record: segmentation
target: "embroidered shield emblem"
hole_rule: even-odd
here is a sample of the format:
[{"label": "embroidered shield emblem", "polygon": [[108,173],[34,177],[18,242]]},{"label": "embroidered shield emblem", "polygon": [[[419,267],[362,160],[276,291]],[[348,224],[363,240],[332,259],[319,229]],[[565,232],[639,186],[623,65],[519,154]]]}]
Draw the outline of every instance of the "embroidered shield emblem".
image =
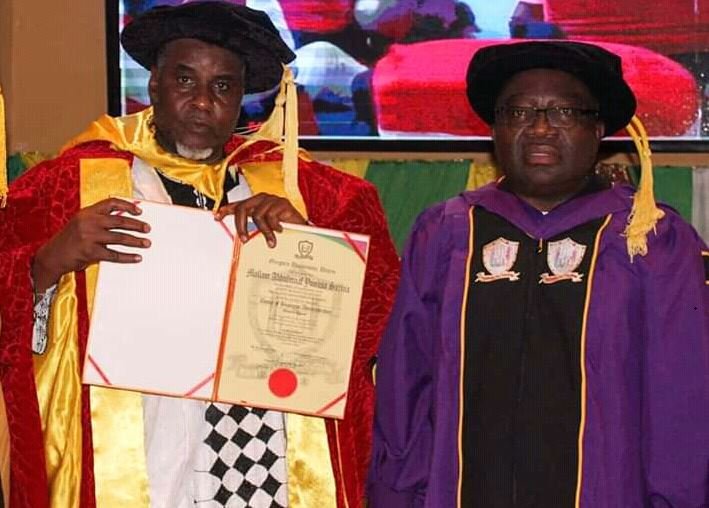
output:
[{"label": "embroidered shield emblem", "polygon": [[483,264],[488,273],[480,272],[476,274],[475,282],[490,282],[503,279],[514,281],[519,280],[520,272],[510,271],[516,260],[519,247],[519,242],[514,242],[501,237],[485,245],[482,250],[482,258]]},{"label": "embroidered shield emblem", "polygon": [[540,279],[539,284],[552,284],[564,280],[569,280],[573,282],[582,282],[583,275],[575,271],[581,263],[584,257],[587,247],[574,241],[567,237],[562,240],[548,243],[547,262],[551,273],[542,273]]}]

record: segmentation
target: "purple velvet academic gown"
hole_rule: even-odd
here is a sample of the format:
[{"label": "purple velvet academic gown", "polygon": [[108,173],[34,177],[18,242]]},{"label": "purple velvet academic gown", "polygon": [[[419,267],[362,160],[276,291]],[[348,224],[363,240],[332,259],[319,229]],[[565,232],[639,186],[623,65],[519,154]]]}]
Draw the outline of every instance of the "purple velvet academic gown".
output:
[{"label": "purple velvet academic gown", "polygon": [[594,219],[610,217],[600,237],[593,272],[589,274],[590,293],[581,358],[583,364],[578,486],[576,505],[585,508],[617,508],[652,507],[697,508],[709,505],[709,286],[706,281],[707,247],[691,227],[674,211],[663,207],[666,214],[648,238],[649,254],[629,259],[623,232],[632,202],[632,188],[621,186],[577,197],[543,215],[513,195],[492,184],[431,207],[417,219],[402,261],[402,276],[396,303],[380,348],[377,366],[377,402],[369,490],[370,508],[459,507],[461,439],[461,336],[468,282],[471,207],[480,207],[500,216],[536,239],[547,239]]}]

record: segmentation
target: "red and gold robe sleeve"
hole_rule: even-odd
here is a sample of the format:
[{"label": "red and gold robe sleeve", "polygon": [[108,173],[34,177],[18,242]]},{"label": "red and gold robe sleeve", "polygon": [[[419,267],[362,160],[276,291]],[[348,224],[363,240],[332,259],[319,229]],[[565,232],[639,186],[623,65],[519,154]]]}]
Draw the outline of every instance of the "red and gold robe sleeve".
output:
[{"label": "red and gold robe sleeve", "polygon": [[[326,422],[335,477],[342,479],[342,484],[338,484],[338,506],[363,507],[364,493],[370,456],[374,401],[374,385],[371,372],[372,363],[390,312],[399,277],[399,261],[389,233],[384,213],[375,188],[367,182],[339,173],[337,178],[330,175],[335,171],[320,166],[317,185],[303,182],[301,186],[306,204],[311,207],[310,220],[318,226],[367,234],[371,235],[371,254],[368,261],[352,369],[348,402],[343,421],[330,420]],[[318,204],[325,202],[327,193],[332,193],[335,204],[330,210]]]},{"label": "red and gold robe sleeve", "polygon": [[42,432],[36,393],[31,346],[34,296],[30,272],[31,262],[36,252],[68,219],[78,207],[78,174],[71,163],[61,160],[42,163],[10,186],[7,208],[0,210],[0,312],[4,321],[0,340],[0,377],[4,389],[10,434],[11,480],[11,507],[42,507],[48,505],[48,493]]},{"label": "red and gold robe sleeve", "polygon": [[368,261],[354,353],[346,413],[343,420],[325,420],[337,492],[338,506],[351,508],[363,506],[367,473],[370,457],[374,399],[374,385],[371,373],[372,362],[390,312],[399,277],[399,260],[390,236],[384,212],[374,185],[363,180],[337,171],[327,166],[314,162],[301,161],[299,172],[300,188],[308,210],[309,220],[317,226],[371,235],[371,253]]},{"label": "red and gold robe sleeve", "polygon": [[[33,168],[11,185],[6,209],[0,209],[0,312],[3,322],[0,338],[0,378],[4,391],[10,436],[11,490],[11,507],[16,508],[42,508],[48,506],[50,497],[45,458],[44,441],[35,381],[34,362],[31,346],[34,320],[33,312],[34,295],[30,273],[32,260],[37,250],[62,228],[79,209],[79,159],[107,156],[116,157],[116,152],[110,150],[107,143],[89,143],[68,152],[56,159],[44,162]],[[93,487],[90,474],[83,474],[82,479],[82,506],[90,506]],[[90,431],[84,434],[83,469],[90,471]],[[88,430],[88,398],[82,404],[82,420]],[[80,325],[84,341],[87,328],[87,316],[83,314]]]}]

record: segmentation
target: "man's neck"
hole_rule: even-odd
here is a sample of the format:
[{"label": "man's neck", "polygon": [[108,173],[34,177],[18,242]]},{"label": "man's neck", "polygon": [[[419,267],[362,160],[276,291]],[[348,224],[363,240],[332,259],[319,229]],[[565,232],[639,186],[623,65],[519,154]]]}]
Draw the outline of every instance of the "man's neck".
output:
[{"label": "man's neck", "polygon": [[571,199],[580,193],[581,189],[577,189],[573,191],[552,195],[545,195],[541,196],[537,195],[525,195],[524,193],[514,192],[518,197],[541,212],[548,212],[565,202]]}]

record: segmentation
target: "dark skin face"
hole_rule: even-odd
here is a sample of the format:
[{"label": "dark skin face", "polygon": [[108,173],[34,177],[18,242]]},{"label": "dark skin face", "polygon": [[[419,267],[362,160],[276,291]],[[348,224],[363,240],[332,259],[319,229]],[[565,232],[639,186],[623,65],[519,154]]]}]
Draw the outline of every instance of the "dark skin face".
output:
[{"label": "dark skin face", "polygon": [[[565,128],[553,127],[548,123],[545,114],[539,113],[531,125],[524,127],[509,126],[503,121],[496,121],[493,127],[493,136],[496,158],[506,176],[507,185],[519,197],[541,211],[549,211],[583,189],[594,169],[600,141],[604,131],[603,123],[595,118],[581,118],[575,126]],[[534,69],[518,73],[508,80],[498,97],[495,107],[508,106],[544,108],[562,106],[586,109],[597,109],[598,104],[585,84],[566,72],[548,69]]]},{"label": "dark skin face", "polygon": [[195,39],[178,39],[165,44],[157,63],[151,70],[149,93],[154,110],[154,118],[157,140],[163,148],[172,153],[176,153],[176,141],[192,150],[213,149],[213,154],[205,162],[216,162],[224,157],[223,147],[234,131],[238,120],[245,82],[244,65],[238,55],[224,48]]}]

